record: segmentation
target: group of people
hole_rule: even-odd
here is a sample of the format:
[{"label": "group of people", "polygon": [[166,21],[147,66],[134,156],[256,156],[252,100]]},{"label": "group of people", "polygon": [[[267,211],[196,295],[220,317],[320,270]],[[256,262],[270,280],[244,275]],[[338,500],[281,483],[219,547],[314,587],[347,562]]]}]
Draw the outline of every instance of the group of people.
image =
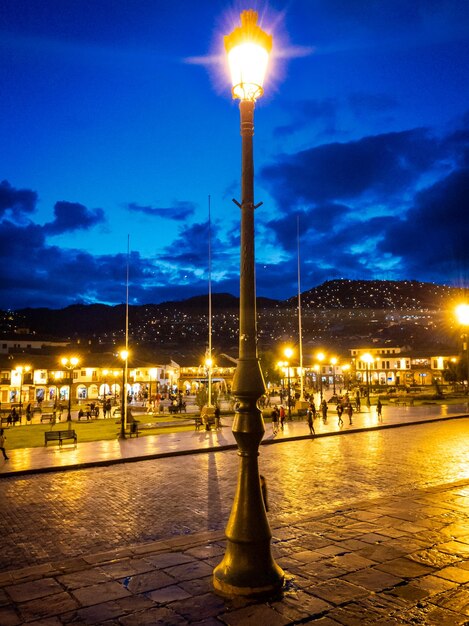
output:
[{"label": "group of people", "polygon": [[286,418],[286,413],[285,408],[281,403],[279,406],[275,405],[271,413],[272,427],[272,431],[274,435],[278,433],[279,429],[283,431]]}]

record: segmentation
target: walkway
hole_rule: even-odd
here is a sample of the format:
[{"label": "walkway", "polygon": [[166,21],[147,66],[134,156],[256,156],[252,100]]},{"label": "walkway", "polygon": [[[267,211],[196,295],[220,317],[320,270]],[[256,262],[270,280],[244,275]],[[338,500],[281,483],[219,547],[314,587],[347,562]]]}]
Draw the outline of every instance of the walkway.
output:
[{"label": "walkway", "polygon": [[[10,461],[0,460],[0,477],[39,472],[73,469],[163,457],[235,448],[236,444],[231,429],[231,418],[223,418],[223,427],[218,431],[189,431],[169,434],[144,436],[123,440],[118,439],[93,442],[78,442],[77,446],[65,443],[61,449],[57,444],[50,444],[46,447],[9,450]],[[315,421],[316,436],[321,437],[348,433],[371,429],[394,427],[437,420],[451,419],[468,416],[467,405],[455,405],[407,407],[384,406],[382,421],[377,418],[375,406],[368,410],[365,406],[360,413],[355,413],[351,425],[347,416],[343,416],[344,425],[339,427],[335,410],[331,407],[326,425],[319,417]],[[309,438],[307,423],[303,419],[287,422],[284,430],[273,436],[270,422],[266,424],[266,432],[262,444],[266,445],[291,439]]]}]

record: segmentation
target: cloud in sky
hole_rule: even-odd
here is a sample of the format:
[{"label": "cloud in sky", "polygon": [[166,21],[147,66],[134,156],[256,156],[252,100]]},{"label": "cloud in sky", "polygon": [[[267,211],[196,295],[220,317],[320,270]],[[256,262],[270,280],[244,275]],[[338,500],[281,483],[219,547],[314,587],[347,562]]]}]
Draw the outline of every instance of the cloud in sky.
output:
[{"label": "cloud in sky", "polygon": [[[277,204],[277,210],[257,226],[258,260],[257,278],[259,295],[282,298],[292,296],[296,288],[297,215],[299,217],[303,283],[305,288],[336,277],[414,278],[448,283],[465,272],[469,264],[467,201],[469,194],[469,133],[465,123],[438,137],[426,129],[417,128],[397,133],[386,133],[343,143],[333,142],[279,157],[261,169],[259,176]],[[93,255],[83,250],[61,249],[48,239],[59,233],[95,229],[105,221],[103,209],[89,209],[77,202],[58,201],[54,206],[54,220],[41,225],[32,220],[38,194],[29,189],[16,189],[5,180],[0,187],[0,300],[4,309],[38,305],[61,307],[77,301],[117,303],[125,299],[126,256],[121,254]],[[195,208],[191,203],[179,202],[169,209],[131,205],[129,209],[155,217],[155,226],[164,215],[181,223],[177,234],[154,259],[133,251],[130,260],[131,300],[142,303],[183,298],[207,292],[208,262],[208,222],[189,222]],[[239,227],[218,220],[212,223],[211,238],[214,290],[238,293]],[[270,259],[262,257],[268,248],[278,253]]]},{"label": "cloud in sky", "polygon": [[[0,81],[6,96],[0,100],[0,308],[46,305],[60,307],[76,301],[118,303],[125,299],[126,256],[121,253],[126,235],[135,247],[130,256],[130,301],[148,303],[207,293],[208,235],[204,197],[212,197],[212,289],[239,293],[239,210],[230,203],[233,196],[239,199],[240,145],[237,103],[232,103],[222,36],[239,24],[240,1],[214,9],[213,1],[186,2],[182,13],[178,3],[141,0],[137,8],[126,0],[110,2],[78,2],[16,0],[4,3],[0,32]],[[285,299],[296,293],[296,219],[299,215],[303,290],[333,278],[424,279],[450,283],[467,273],[466,235],[467,177],[469,146],[469,2],[462,0],[394,1],[300,0],[290,3],[273,0],[258,6],[261,24],[272,29],[275,47],[262,98],[256,106],[254,149],[256,199],[265,202],[256,212],[257,294]]]},{"label": "cloud in sky", "polygon": [[0,216],[4,216],[8,211],[13,217],[17,218],[24,213],[31,213],[35,210],[38,197],[36,192],[26,189],[14,189],[7,180],[3,180],[0,184]]},{"label": "cloud in sky", "polygon": [[156,207],[145,205],[140,205],[133,202],[126,205],[128,209],[132,212],[142,213],[154,217],[177,221],[184,221],[193,216],[196,210],[196,207],[194,203],[185,201],[175,201],[171,207]]},{"label": "cloud in sky", "polygon": [[45,230],[52,235],[78,230],[88,230],[96,225],[103,223],[105,220],[105,215],[102,208],[90,209],[81,204],[76,202],[58,201],[54,207],[54,215],[55,217],[53,221],[44,225]]}]

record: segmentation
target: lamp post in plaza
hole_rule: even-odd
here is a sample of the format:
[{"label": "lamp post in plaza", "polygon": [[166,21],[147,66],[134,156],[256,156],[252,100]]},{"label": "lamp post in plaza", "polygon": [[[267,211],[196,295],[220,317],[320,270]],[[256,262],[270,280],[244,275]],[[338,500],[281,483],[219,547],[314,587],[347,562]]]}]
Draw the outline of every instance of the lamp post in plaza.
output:
[{"label": "lamp post in plaza", "polygon": [[254,596],[278,591],[283,585],[284,573],[274,560],[271,553],[271,534],[261,490],[258,462],[259,446],[265,431],[262,414],[256,403],[266,390],[257,351],[254,226],[254,196],[253,136],[254,130],[254,108],[256,99],[262,96],[264,78],[273,39],[257,25],[257,12],[250,10],[241,13],[241,25],[224,39],[231,72],[233,98],[240,100],[242,151],[241,203],[235,201],[241,210],[239,343],[239,358],[233,381],[233,392],[238,402],[232,429],[237,443],[240,460],[236,493],[226,531],[227,544],[223,559],[213,572],[214,589],[225,596]]},{"label": "lamp post in plaza", "polygon": [[464,303],[460,304],[456,307],[456,315],[459,323],[462,328],[465,328],[464,332],[461,333],[462,347],[462,360],[466,359],[466,368],[467,386],[466,393],[469,393],[469,361],[468,338],[469,316],[469,304]]},{"label": "lamp post in plaza", "polygon": [[122,350],[119,355],[123,362],[122,369],[122,379],[121,402],[121,426],[119,438],[122,439],[126,439],[126,432],[127,418],[126,420],[127,398],[126,388],[127,374],[128,360],[129,352],[126,350]]},{"label": "lamp post in plaza", "polygon": [[71,429],[71,402],[73,379],[73,372],[74,368],[78,365],[79,361],[78,357],[73,357],[69,358],[64,356],[61,360],[61,364],[70,372],[69,377],[69,383],[68,406],[67,417],[68,429]]},{"label": "lamp post in plaza", "polygon": [[19,374],[20,378],[20,382],[19,389],[20,387],[19,398],[19,417],[21,423],[22,414],[23,398],[22,390],[23,392],[24,377],[24,373],[26,373],[30,371],[31,370],[31,366],[27,365],[25,366],[18,366],[17,365],[16,370]]},{"label": "lamp post in plaza", "polygon": [[366,353],[361,356],[361,361],[365,362],[366,368],[366,387],[367,401],[367,405],[369,408],[371,404],[370,401],[370,366],[374,359],[370,353]]},{"label": "lamp post in plaza", "polygon": [[320,401],[322,404],[323,396],[323,390],[322,369],[322,362],[324,361],[325,357],[324,353],[320,352],[316,355],[316,359],[319,361],[319,365],[318,372],[319,370],[320,391]]},{"label": "lamp post in plaza", "polygon": [[289,347],[284,348],[284,353],[287,359],[286,365],[287,369],[287,374],[288,396],[287,404],[288,408],[288,420],[291,420],[291,385],[290,364],[290,360],[293,354],[293,349]]}]

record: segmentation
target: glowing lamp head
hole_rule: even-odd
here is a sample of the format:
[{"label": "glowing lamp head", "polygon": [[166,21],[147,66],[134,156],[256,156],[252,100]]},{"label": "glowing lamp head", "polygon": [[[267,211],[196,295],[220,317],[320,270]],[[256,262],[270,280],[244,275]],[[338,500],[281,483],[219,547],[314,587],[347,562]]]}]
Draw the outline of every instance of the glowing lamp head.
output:
[{"label": "glowing lamp head", "polygon": [[367,365],[371,364],[374,360],[373,356],[369,353],[366,353],[361,356],[361,360],[365,362]]},{"label": "glowing lamp head", "polygon": [[289,359],[292,357],[293,353],[293,349],[291,347],[287,347],[284,349],[284,353],[288,360]]},{"label": "glowing lamp head", "polygon": [[316,355],[317,360],[321,361],[322,362],[325,358],[325,357],[324,353],[320,352]]},{"label": "glowing lamp head", "polygon": [[469,325],[469,305],[467,304],[459,304],[456,308],[456,313],[458,320],[458,322],[462,325]]},{"label": "glowing lamp head", "polygon": [[257,24],[258,13],[253,10],[247,10],[240,13],[241,27],[236,27],[232,33],[224,37],[225,47],[228,57],[232,83],[232,94],[235,99],[254,101],[263,95],[263,86],[270,52],[272,48],[272,36],[264,32]]},{"label": "glowing lamp head", "polygon": [[205,362],[205,366],[208,368],[211,368],[213,364],[213,360],[210,358],[206,358]]},{"label": "glowing lamp head", "polygon": [[126,361],[128,359],[129,353],[127,350],[122,350],[120,353],[120,358],[124,361]]}]

